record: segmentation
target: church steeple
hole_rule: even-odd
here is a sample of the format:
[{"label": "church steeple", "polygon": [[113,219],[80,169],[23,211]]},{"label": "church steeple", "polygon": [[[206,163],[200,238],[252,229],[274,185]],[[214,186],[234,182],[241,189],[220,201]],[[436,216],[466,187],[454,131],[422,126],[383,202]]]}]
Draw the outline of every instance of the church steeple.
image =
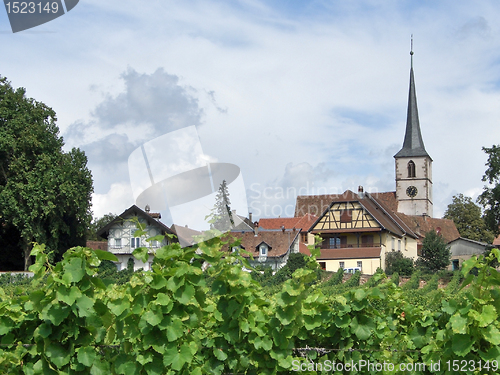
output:
[{"label": "church steeple", "polygon": [[[394,156],[395,158],[404,157],[408,157],[425,156],[431,158],[426,151],[424,145],[421,133],[419,121],[414,77],[413,66],[413,47],[410,53],[411,57],[410,80],[409,91],[406,130],[404,141],[402,149]],[[412,44],[413,46],[413,39]]]},{"label": "church steeple", "polygon": [[416,94],[413,69],[413,40],[412,38],[410,81],[406,130],[403,146],[401,150],[394,156],[395,160],[396,174],[396,199],[398,203],[398,211],[407,215],[424,215],[432,217],[433,213],[432,192],[432,159],[426,151],[424,145],[421,133],[418,114]]}]

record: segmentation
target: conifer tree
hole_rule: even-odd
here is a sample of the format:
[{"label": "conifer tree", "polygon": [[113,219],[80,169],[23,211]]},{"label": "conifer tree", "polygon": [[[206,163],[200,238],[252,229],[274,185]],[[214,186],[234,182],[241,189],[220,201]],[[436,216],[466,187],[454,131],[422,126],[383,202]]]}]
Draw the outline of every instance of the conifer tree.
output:
[{"label": "conifer tree", "polygon": [[234,225],[234,221],[232,215],[230,204],[229,194],[227,184],[224,179],[219,187],[218,192],[216,196],[216,202],[213,210],[215,218],[213,225],[214,228],[221,231],[227,231]]}]

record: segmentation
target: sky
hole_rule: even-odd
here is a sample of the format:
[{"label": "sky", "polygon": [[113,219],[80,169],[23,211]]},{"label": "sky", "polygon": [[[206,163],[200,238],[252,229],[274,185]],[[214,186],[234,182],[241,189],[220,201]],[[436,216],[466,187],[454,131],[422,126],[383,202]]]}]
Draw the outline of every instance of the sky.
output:
[{"label": "sky", "polygon": [[[240,215],[247,208],[254,217],[293,217],[296,195],[339,193],[362,185],[369,192],[395,191],[394,155],[402,148],[406,123],[410,62],[410,41],[413,34],[414,68],[420,123],[425,146],[433,161],[434,217],[442,217],[453,196],[462,193],[475,199],[484,187],[482,180],[487,158],[481,148],[500,143],[500,18],[500,8],[496,0],[461,1],[359,0],[303,0],[299,1],[219,0],[152,1],[83,0],[67,14],[30,30],[12,33],[5,10],[0,8],[0,75],[6,77],[14,87],[26,87],[27,95],[55,109],[66,150],[77,147],[85,151],[94,180],[93,213],[97,218],[109,212],[119,214],[136,202],[142,176],[130,169],[130,155],[150,151],[154,141],[173,134],[193,134],[197,159],[219,165],[226,162],[239,167],[239,174],[229,192]],[[164,158],[186,172],[190,168],[177,148],[156,141],[154,165],[160,165]],[[171,209],[156,202],[148,202],[152,211],[161,211],[164,223],[186,225],[185,217],[173,215]]]}]

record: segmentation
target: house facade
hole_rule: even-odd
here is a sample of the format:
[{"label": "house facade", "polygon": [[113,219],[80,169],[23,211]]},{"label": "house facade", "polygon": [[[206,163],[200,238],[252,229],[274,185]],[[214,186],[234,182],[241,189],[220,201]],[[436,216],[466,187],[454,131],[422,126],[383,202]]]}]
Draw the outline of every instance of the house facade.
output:
[{"label": "house facade", "polygon": [[[158,213],[149,213],[146,207],[146,211],[141,209],[134,204],[106,226],[98,231],[97,235],[108,240],[108,251],[114,254],[119,259],[115,263],[118,270],[126,269],[130,259],[134,264],[134,270],[142,269],[150,271],[153,260],[155,250],[170,243],[173,239],[168,238],[166,234],[175,234],[171,229],[159,221],[161,217]],[[134,250],[139,247],[147,247],[151,250],[148,261],[144,263],[140,260],[136,259],[132,254]],[[144,224],[145,228],[146,234],[141,236],[136,236],[136,231],[138,230],[137,223]],[[146,239],[164,234],[165,238],[161,241],[154,241],[148,242]]]},{"label": "house facade", "polygon": [[[319,245],[320,249],[320,255],[317,260],[321,267],[328,271],[336,271],[340,268],[347,270],[359,270],[364,274],[374,274],[379,267],[385,270],[385,257],[388,251],[401,251],[405,257],[417,259],[417,235],[401,220],[386,207],[374,197],[360,189],[358,195],[348,190],[342,194],[328,196],[329,203],[316,221],[309,229],[310,234],[321,236],[322,241]],[[298,201],[297,205],[316,207],[325,196],[302,196]]]},{"label": "house facade", "polygon": [[[297,230],[288,230],[284,229],[274,230],[260,230],[257,226],[254,231],[236,231],[230,232],[230,236],[234,241],[230,241],[230,243],[223,246],[222,250],[226,252],[238,252],[249,260],[250,265],[253,267],[261,266],[266,267],[271,267],[274,271],[282,268],[287,262],[290,254],[299,252],[299,242],[300,232]],[[230,244],[239,239],[240,245],[232,245]]]},{"label": "house facade", "polygon": [[484,253],[489,246],[488,244],[481,242],[472,240],[465,238],[460,237],[450,242],[449,245],[451,256],[451,262],[448,268],[450,270],[459,270],[463,262],[469,259],[473,256],[478,256]]}]

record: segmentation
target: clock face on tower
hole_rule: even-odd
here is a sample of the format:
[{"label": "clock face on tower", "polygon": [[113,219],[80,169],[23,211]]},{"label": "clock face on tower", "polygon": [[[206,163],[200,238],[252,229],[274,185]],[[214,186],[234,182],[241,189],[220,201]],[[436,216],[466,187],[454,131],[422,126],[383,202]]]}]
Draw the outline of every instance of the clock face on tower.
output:
[{"label": "clock face on tower", "polygon": [[410,186],[406,189],[406,193],[409,197],[413,198],[417,195],[418,191],[416,187],[414,186]]}]

